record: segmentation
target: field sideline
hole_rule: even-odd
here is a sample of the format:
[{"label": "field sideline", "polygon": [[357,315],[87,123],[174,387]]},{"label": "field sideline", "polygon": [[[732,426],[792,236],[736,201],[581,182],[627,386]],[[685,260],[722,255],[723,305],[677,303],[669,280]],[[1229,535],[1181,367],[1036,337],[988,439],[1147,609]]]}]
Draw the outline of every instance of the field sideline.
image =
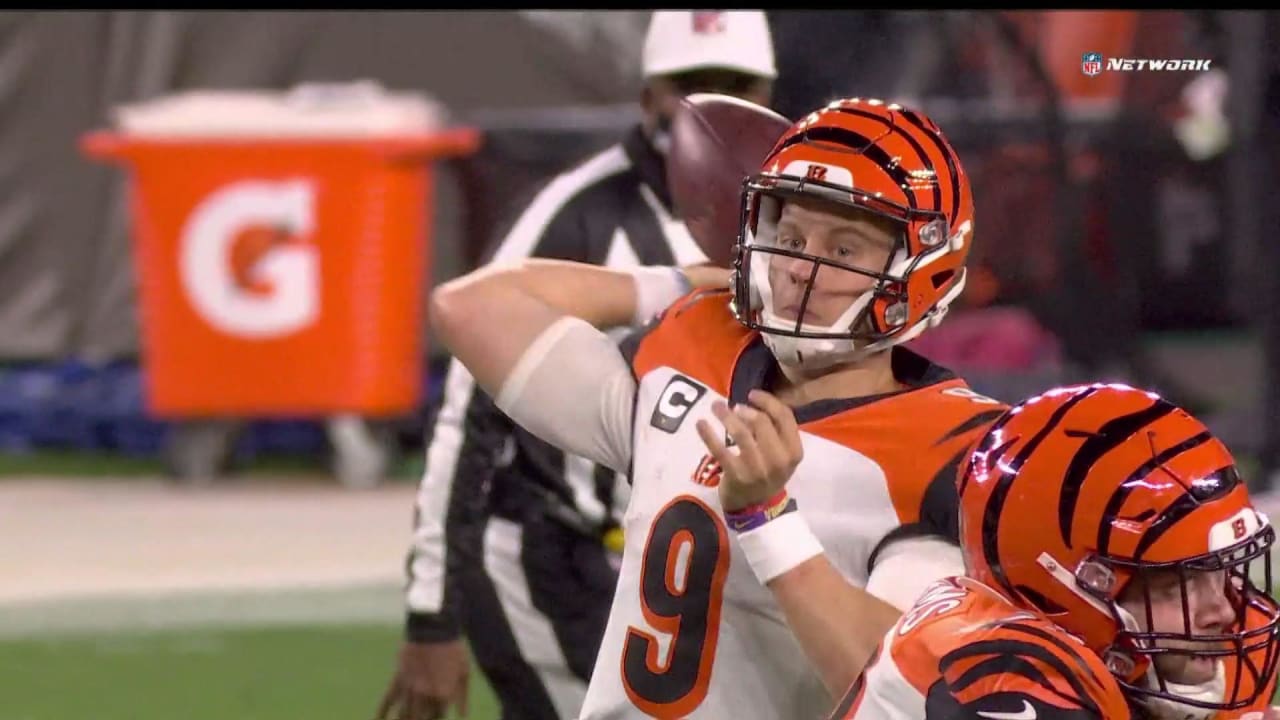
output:
[{"label": "field sideline", "polygon": [[[355,492],[313,481],[256,477],[221,487],[180,489],[158,480],[7,478],[0,482],[0,695],[0,720],[223,720],[365,720],[371,718],[391,673],[400,632],[403,558],[409,538],[414,486],[397,482],[375,490]],[[473,676],[470,718],[497,718],[497,706],[477,671]]]}]

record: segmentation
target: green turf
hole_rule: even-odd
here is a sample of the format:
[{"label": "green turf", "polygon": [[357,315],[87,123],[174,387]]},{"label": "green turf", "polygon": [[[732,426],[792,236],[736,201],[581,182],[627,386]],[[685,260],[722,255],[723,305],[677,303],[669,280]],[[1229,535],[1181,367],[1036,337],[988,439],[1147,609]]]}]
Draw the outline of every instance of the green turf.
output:
[{"label": "green turf", "polygon": [[[398,625],[304,625],[285,628],[194,629],[50,636],[0,641],[0,720],[364,720],[371,720],[391,675],[400,631]],[[497,702],[479,671],[473,668],[469,698],[470,720],[494,720],[499,716]]]},{"label": "green turf", "polygon": [[[393,625],[327,626],[257,629],[211,629],[33,638],[0,642],[0,718],[6,720],[252,720],[370,720],[392,674],[399,629]],[[472,670],[469,719],[492,720],[498,716],[497,704],[478,671]]]},{"label": "green turf", "polygon": [[[107,477],[113,478],[146,476],[155,477],[163,476],[167,473],[163,460],[153,456],[139,457],[110,452],[98,452],[63,450],[38,450],[24,453],[0,452],[0,479],[13,476],[72,477],[77,479]],[[327,476],[330,472],[325,457],[319,455],[309,456],[290,454],[263,454],[245,462],[234,471],[232,475],[249,476],[267,474],[275,476]],[[416,481],[420,478],[424,465],[421,451],[399,455],[388,472],[387,479],[393,481]]]},{"label": "green turf", "polygon": [[144,457],[133,457],[116,454],[42,450],[22,453],[0,452],[0,478],[9,475],[31,476],[36,475],[45,476],[87,478],[107,476],[123,477],[144,475],[149,476],[161,475],[164,471],[163,464],[159,459]]}]

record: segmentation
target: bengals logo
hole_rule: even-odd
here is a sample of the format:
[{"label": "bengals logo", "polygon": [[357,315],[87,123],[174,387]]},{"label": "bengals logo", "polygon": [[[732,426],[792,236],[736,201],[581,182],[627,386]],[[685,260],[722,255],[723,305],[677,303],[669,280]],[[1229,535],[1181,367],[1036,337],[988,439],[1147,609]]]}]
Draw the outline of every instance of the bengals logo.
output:
[{"label": "bengals logo", "polygon": [[814,164],[810,164],[807,171],[806,176],[806,180],[816,181],[820,182],[825,181],[827,174],[827,167],[822,165]]},{"label": "bengals logo", "polygon": [[1232,524],[1232,529],[1235,540],[1241,540],[1247,535],[1247,526],[1244,518],[1237,518]]},{"label": "bengals logo", "polygon": [[723,472],[721,466],[710,454],[704,455],[690,479],[696,484],[707,487],[717,487],[720,482]]}]

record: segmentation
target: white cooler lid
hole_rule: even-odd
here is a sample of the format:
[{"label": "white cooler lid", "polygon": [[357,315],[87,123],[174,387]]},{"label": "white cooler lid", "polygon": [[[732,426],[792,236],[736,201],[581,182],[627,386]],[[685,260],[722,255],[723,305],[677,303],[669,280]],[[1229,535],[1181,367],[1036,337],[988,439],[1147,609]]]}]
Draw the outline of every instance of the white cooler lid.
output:
[{"label": "white cooler lid", "polygon": [[230,137],[366,137],[429,133],[441,129],[444,124],[444,110],[438,102],[420,93],[390,93],[373,80],[349,83],[312,83],[300,85],[289,91],[191,91],[116,107],[113,112],[116,128],[126,135],[223,138]]}]

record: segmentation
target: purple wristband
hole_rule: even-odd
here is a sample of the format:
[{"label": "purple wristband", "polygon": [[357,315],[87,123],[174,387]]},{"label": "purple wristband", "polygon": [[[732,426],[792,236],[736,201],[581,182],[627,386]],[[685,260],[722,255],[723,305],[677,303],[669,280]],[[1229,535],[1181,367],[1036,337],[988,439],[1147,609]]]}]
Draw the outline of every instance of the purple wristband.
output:
[{"label": "purple wristband", "polygon": [[726,512],[725,517],[729,528],[736,532],[747,532],[755,529],[774,519],[797,509],[797,505],[794,498],[787,497],[784,502],[776,503],[766,507],[755,506],[738,512]]}]

